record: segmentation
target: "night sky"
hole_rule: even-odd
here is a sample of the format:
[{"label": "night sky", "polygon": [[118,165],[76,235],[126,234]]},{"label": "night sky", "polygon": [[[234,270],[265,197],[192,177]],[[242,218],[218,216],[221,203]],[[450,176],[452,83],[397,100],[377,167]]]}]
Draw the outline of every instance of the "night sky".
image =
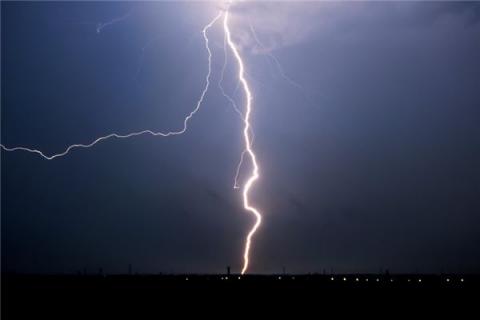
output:
[{"label": "night sky", "polygon": [[[264,222],[253,242],[250,273],[293,272],[380,272],[480,272],[480,2],[378,2],[239,3],[232,8],[232,36],[241,48],[254,96],[252,121],[261,177],[252,192],[252,200],[264,214]],[[96,272],[100,267],[107,273],[127,273],[129,264],[139,273],[177,272],[222,273],[229,264],[236,273],[241,269],[244,237],[255,220],[242,209],[241,191],[232,189],[235,170],[243,147],[242,122],[217,88],[224,57],[221,21],[209,33],[213,54],[212,84],[199,113],[193,118],[185,135],[168,138],[145,136],[124,140],[111,140],[51,161],[26,152],[1,153],[1,210],[2,270],[20,272]],[[87,143],[104,134],[145,130],[167,131],[181,129],[184,117],[193,109],[202,90],[207,70],[207,55],[200,30],[221,10],[217,3],[39,2],[1,2],[1,140],[4,145],[34,147],[53,155],[74,143]],[[237,84],[234,58],[230,53],[223,87],[232,94]],[[248,24],[253,25],[264,47],[255,44]],[[97,32],[97,24],[122,18]],[[282,77],[283,73],[303,87],[299,88]],[[281,64],[281,72],[268,54],[273,54]],[[236,91],[237,102],[242,105],[242,91]],[[248,164],[240,177],[245,181]]]}]

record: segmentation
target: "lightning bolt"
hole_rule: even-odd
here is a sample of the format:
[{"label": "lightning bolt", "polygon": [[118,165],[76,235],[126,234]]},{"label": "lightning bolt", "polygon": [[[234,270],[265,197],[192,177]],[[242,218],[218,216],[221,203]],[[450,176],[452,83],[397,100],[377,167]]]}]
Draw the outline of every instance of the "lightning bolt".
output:
[{"label": "lightning bolt", "polygon": [[280,62],[276,56],[272,53],[270,51],[260,40],[253,25],[252,25],[250,21],[249,26],[250,30],[253,37],[258,46],[262,49],[263,53],[264,54],[268,56],[274,63],[277,69],[279,75],[286,81],[293,86],[302,91],[305,89],[299,84],[288,76],[286,74]]},{"label": "lightning bolt", "polygon": [[253,99],[248,82],[245,77],[245,70],[243,60],[235,44],[232,39],[228,21],[229,21],[229,12],[227,8],[224,17],[223,24],[227,42],[238,64],[238,77],[244,91],[246,100],[243,133],[245,145],[245,153],[250,157],[253,167],[251,173],[243,187],[243,203],[244,209],[248,211],[255,216],[255,223],[248,233],[246,238],[244,252],[244,264],[240,274],[244,274],[247,270],[249,265],[249,258],[252,240],[252,237],[260,226],[262,221],[262,215],[258,210],[250,204],[249,195],[250,190],[259,177],[259,169],[255,154],[252,145],[250,134],[250,130],[251,126],[250,122],[250,118],[252,110],[252,103]]},{"label": "lightning bolt", "polygon": [[[249,231],[245,239],[244,252],[243,257],[244,261],[241,274],[245,274],[249,266],[250,254],[252,239],[257,230],[260,226],[262,221],[262,216],[258,209],[251,205],[249,196],[251,189],[259,178],[259,168],[253,148],[253,134],[250,122],[252,111],[252,105],[253,97],[246,77],[246,73],[242,57],[237,47],[232,39],[229,23],[229,11],[227,7],[224,13],[221,12],[202,29],[202,32],[208,56],[208,71],[205,80],[205,85],[195,107],[184,119],[182,129],[177,131],[161,132],[157,132],[150,130],[146,130],[124,134],[112,133],[98,138],[87,144],[73,144],[69,146],[63,151],[59,153],[48,155],[39,150],[25,147],[10,147],[0,144],[0,148],[6,151],[24,151],[36,154],[47,160],[52,160],[69,154],[72,150],[77,149],[90,148],[103,141],[114,138],[119,139],[124,139],[144,135],[167,137],[171,136],[180,135],[186,132],[188,128],[188,124],[191,119],[199,110],[209,89],[210,85],[212,54],[209,44],[208,31],[223,15],[224,43],[224,49],[225,59],[218,85],[224,97],[228,99],[234,109],[244,122],[243,135],[244,143],[245,147],[241,155],[240,162],[237,167],[234,188],[240,188],[237,181],[245,156],[248,156],[252,164],[252,169],[242,189],[243,205],[244,209],[252,214],[255,218],[255,223]],[[238,83],[237,88],[242,87],[245,95],[245,111],[242,113],[233,99],[223,90],[222,83],[227,62],[227,44],[233,54],[238,65]],[[100,25],[97,29],[98,33],[103,28],[113,23],[126,19],[128,15]]]},{"label": "lightning bolt", "polygon": [[[224,53],[224,62],[222,67],[221,72],[220,78],[218,82],[218,86],[223,96],[227,99],[234,110],[243,121],[246,121],[243,114],[238,107],[234,99],[229,95],[225,91],[222,84],[224,79],[224,76],[227,65],[227,59],[228,55],[227,50],[227,35],[225,32],[224,35],[223,47]],[[244,149],[241,154],[239,162],[236,168],[234,180],[234,184],[233,189],[239,189],[240,187],[238,181],[239,176],[241,168],[243,164],[244,157],[246,150]],[[234,92],[236,92],[240,85],[240,81],[238,81]],[[254,136],[252,128],[251,130],[252,137]],[[253,137],[252,139],[252,145],[253,143]]]},{"label": "lightning bolt", "polygon": [[114,24],[122,21],[125,20],[130,17],[131,13],[132,12],[129,12],[123,16],[115,18],[109,21],[105,22],[101,22],[97,24],[96,29],[97,34],[101,33],[101,32],[105,27],[110,26]]},{"label": "lightning bolt", "polygon": [[220,13],[202,29],[202,33],[205,43],[205,47],[208,54],[208,71],[205,80],[205,85],[195,107],[184,119],[182,129],[177,131],[161,132],[157,132],[150,130],[145,130],[124,134],[113,133],[103,136],[102,136],[87,144],[73,144],[69,146],[62,152],[51,155],[50,156],[39,150],[25,147],[12,147],[10,148],[0,143],[0,148],[6,151],[24,151],[36,154],[47,160],[52,160],[67,155],[72,150],[79,148],[90,148],[101,142],[112,138],[123,139],[144,135],[167,137],[171,136],[180,135],[186,132],[188,128],[188,123],[193,116],[198,112],[203,102],[210,85],[212,52],[209,46],[208,29],[210,29],[221,16],[222,14]]},{"label": "lightning bolt", "polygon": [[220,78],[218,82],[218,86],[222,94],[229,102],[234,110],[239,116],[242,120],[244,120],[244,116],[240,110],[239,109],[235,101],[231,96],[226,93],[224,88],[223,87],[222,83],[223,83],[225,71],[227,66],[227,56],[228,58],[227,49],[227,36],[228,35],[224,34],[224,42],[223,46],[224,54],[224,62],[222,67],[221,72]]}]

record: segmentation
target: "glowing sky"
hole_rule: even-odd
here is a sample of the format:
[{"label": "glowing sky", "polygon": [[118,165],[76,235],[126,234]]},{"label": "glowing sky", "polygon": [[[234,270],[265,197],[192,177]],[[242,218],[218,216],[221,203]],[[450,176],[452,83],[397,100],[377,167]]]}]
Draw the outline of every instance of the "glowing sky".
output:
[{"label": "glowing sky", "polygon": [[[265,214],[262,231],[256,238],[252,272],[280,272],[283,266],[292,272],[337,271],[378,271],[382,268],[403,271],[473,271],[480,267],[477,245],[480,240],[480,170],[480,111],[478,107],[480,78],[480,6],[475,3],[311,3],[241,4],[232,11],[233,37],[241,46],[255,99],[254,144],[263,172],[252,199]],[[245,233],[252,223],[243,210],[239,191],[232,188],[238,159],[243,149],[242,121],[215,86],[206,96],[202,111],[192,120],[188,134],[168,139],[149,137],[103,144],[88,152],[78,152],[53,163],[25,154],[1,153],[2,269],[43,272],[103,269],[107,272],[125,272],[130,262],[139,272],[221,272],[227,264],[239,271]],[[178,129],[200,95],[208,65],[201,30],[219,7],[211,3],[91,3],[2,3],[2,97],[1,122],[2,144],[34,146],[53,154],[71,143],[87,141],[106,133]],[[221,24],[211,30],[213,57],[213,84],[218,81],[223,63],[223,38]],[[230,94],[236,89],[234,57],[230,53],[224,86]],[[267,53],[276,55],[286,75],[304,87],[299,89],[284,79]],[[248,24],[253,25],[265,48],[255,43]],[[234,96],[241,101],[242,93],[239,89]],[[105,24],[123,16],[117,23]]]}]

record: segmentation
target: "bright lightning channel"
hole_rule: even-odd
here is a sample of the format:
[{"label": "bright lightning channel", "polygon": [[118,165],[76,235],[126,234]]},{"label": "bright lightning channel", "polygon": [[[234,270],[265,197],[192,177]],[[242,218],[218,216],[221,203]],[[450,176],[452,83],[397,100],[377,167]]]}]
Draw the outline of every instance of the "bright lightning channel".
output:
[{"label": "bright lightning channel", "polygon": [[[227,50],[227,36],[225,32],[224,37],[223,45],[224,55],[224,62],[222,67],[221,72],[220,78],[218,82],[218,86],[223,96],[227,99],[234,110],[243,121],[245,121],[243,114],[238,107],[235,101],[230,95],[226,93],[224,88],[222,84],[224,79],[225,72],[227,65],[227,59],[228,55]],[[238,181],[240,173],[243,163],[244,157],[246,150],[244,149],[241,154],[240,159],[238,163],[236,168],[234,180],[234,184],[233,189],[239,189],[240,187]],[[252,137],[254,136],[252,128],[250,129]],[[240,81],[237,82],[240,84]],[[238,84],[236,88],[238,88]]]},{"label": "bright lightning channel", "polygon": [[223,48],[224,52],[224,62],[222,67],[221,72],[220,78],[218,82],[218,86],[223,96],[229,101],[231,105],[234,110],[242,120],[244,120],[244,116],[240,110],[239,109],[234,99],[229,95],[225,92],[225,90],[222,85],[227,65],[227,56],[228,58],[227,49],[227,36],[225,33],[224,38]]},{"label": "bright lightning channel", "polygon": [[228,22],[229,16],[229,10],[225,11],[223,24],[227,42],[238,64],[238,77],[245,93],[246,103],[245,108],[244,125],[243,133],[245,145],[245,153],[248,154],[251,160],[253,167],[252,171],[243,188],[243,201],[244,209],[250,212],[254,215],[256,220],[254,225],[250,230],[246,238],[244,253],[244,264],[241,273],[242,275],[247,271],[249,264],[249,257],[252,239],[253,236],[262,223],[262,216],[258,210],[250,204],[249,195],[250,190],[259,177],[259,169],[255,154],[252,147],[252,143],[250,135],[250,130],[251,126],[250,122],[250,118],[252,110],[252,102],[253,98],[249,86],[248,82],[245,77],[244,64],[241,56],[235,44],[232,40]]},{"label": "bright lightning channel", "polygon": [[71,150],[79,148],[90,148],[102,141],[107,140],[112,138],[123,139],[134,137],[147,134],[154,136],[168,137],[171,136],[180,135],[186,132],[188,128],[188,123],[193,116],[199,111],[210,85],[211,67],[211,63],[212,53],[209,44],[208,29],[212,27],[222,14],[220,13],[202,29],[202,33],[205,43],[205,47],[208,53],[208,72],[205,80],[206,82],[199,99],[196,104],[196,107],[184,118],[182,130],[177,131],[161,132],[157,132],[150,130],[146,130],[125,134],[112,133],[98,138],[92,142],[87,144],[73,144],[69,146],[62,152],[51,155],[50,156],[39,150],[25,147],[12,147],[10,148],[0,143],[0,148],[6,151],[24,151],[37,154],[47,160],[52,160],[67,155]]}]

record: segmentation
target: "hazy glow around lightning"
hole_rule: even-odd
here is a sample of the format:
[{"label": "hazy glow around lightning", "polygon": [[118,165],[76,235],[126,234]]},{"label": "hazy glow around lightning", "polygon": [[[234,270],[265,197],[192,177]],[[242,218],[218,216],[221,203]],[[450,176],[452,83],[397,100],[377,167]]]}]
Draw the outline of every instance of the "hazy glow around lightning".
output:
[{"label": "hazy glow around lightning", "polygon": [[247,81],[245,77],[244,64],[241,56],[235,44],[232,40],[228,22],[229,14],[228,10],[225,12],[223,24],[227,42],[238,64],[238,77],[245,93],[246,103],[245,110],[243,135],[245,144],[245,153],[248,154],[251,160],[253,167],[252,171],[243,188],[243,202],[244,208],[255,216],[256,220],[254,225],[249,232],[246,238],[244,253],[244,264],[241,273],[244,274],[248,268],[249,264],[249,255],[253,236],[261,224],[262,220],[262,217],[259,211],[254,207],[250,205],[249,196],[249,192],[254,183],[259,177],[259,170],[255,154],[252,148],[252,144],[250,134],[250,119],[252,108],[252,102],[253,98]]}]

